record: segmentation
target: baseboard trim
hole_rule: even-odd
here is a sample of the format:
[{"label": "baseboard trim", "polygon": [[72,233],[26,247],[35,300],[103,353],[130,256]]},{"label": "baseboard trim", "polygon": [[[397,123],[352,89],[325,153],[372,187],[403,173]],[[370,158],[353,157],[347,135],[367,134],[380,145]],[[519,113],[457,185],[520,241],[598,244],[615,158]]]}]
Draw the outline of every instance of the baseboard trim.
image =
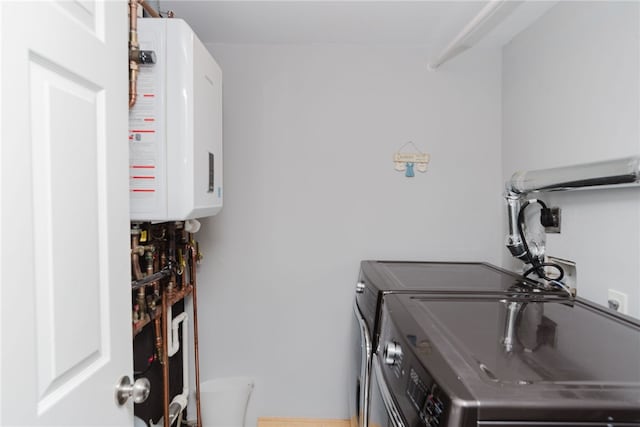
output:
[{"label": "baseboard trim", "polygon": [[333,419],[320,419],[298,418],[288,418],[266,417],[259,417],[257,424],[258,427],[350,427],[350,423],[349,420]]}]

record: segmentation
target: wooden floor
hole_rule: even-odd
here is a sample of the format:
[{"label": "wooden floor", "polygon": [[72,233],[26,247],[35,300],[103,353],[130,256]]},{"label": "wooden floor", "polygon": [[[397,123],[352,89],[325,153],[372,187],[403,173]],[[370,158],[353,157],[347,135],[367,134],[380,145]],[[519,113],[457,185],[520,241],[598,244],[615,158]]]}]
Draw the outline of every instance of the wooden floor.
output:
[{"label": "wooden floor", "polygon": [[262,427],[350,427],[350,423],[349,420],[318,419],[298,418],[269,418],[263,417],[258,419],[257,427]]}]

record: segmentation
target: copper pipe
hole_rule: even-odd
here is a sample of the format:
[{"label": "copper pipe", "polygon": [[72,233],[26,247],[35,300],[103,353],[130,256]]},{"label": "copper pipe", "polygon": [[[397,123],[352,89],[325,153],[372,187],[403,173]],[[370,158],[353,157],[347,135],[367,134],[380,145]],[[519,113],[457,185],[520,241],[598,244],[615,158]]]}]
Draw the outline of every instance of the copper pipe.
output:
[{"label": "copper pipe", "polygon": [[187,261],[189,249],[188,244],[189,240],[189,236],[184,227],[184,222],[182,228],[180,232],[180,242],[183,242],[179,251],[179,264],[181,272],[181,287],[184,288],[190,283],[188,281],[190,278],[187,267]]},{"label": "copper pipe", "polygon": [[[131,260],[133,275],[136,280],[142,279],[142,272],[140,267],[139,258],[140,251],[139,250],[139,235],[140,231],[137,229],[131,229]],[[144,288],[140,288],[137,294],[136,301],[140,312],[142,316],[141,320],[145,320],[147,317],[146,309],[145,290]]]},{"label": "copper pipe", "polygon": [[178,266],[180,278],[181,279],[180,284],[180,288],[183,289],[187,286],[187,281],[186,264],[185,255],[183,249],[186,249],[181,247],[178,251]]},{"label": "copper pipe", "polygon": [[192,291],[193,313],[194,348],[195,368],[195,372],[196,388],[195,392],[197,419],[197,427],[202,427],[202,423],[200,399],[200,388],[199,365],[198,327],[197,306],[197,293],[196,270],[196,263],[198,259],[198,252],[191,236],[190,237],[190,242],[189,247],[191,254],[191,264],[192,268],[191,271]]},{"label": "copper pipe", "polygon": [[160,18],[161,16],[155,9],[144,0],[138,0],[138,2],[151,17],[156,18]]},{"label": "copper pipe", "polygon": [[129,86],[129,108],[131,108],[135,105],[137,98],[137,86],[138,66],[135,61],[130,61],[130,70],[129,75],[130,73]]},{"label": "copper pipe", "polygon": [[167,293],[167,297],[170,302],[174,297],[175,293],[175,275],[172,273],[168,284],[165,290]]},{"label": "copper pipe", "polygon": [[[137,18],[138,0],[129,0],[129,4],[130,12],[129,10],[130,30],[130,36],[131,34],[132,33],[137,32]],[[132,38],[131,36],[129,42],[132,43]],[[137,36],[135,39],[137,43]]]},{"label": "copper pipe", "polygon": [[159,260],[162,266],[166,266],[167,264],[167,256],[166,251],[162,251],[161,255]]},{"label": "copper pipe", "polygon": [[[156,268],[160,268],[161,265],[163,270],[168,267],[167,266],[166,253],[163,251],[160,256],[161,257],[155,257],[155,261],[154,266]],[[154,285],[154,292],[158,295],[160,295],[160,282],[155,282]],[[170,270],[167,270],[169,273],[170,275]]]},{"label": "copper pipe", "polygon": [[173,298],[169,299],[169,305],[172,306],[192,293],[193,287],[190,283],[183,288],[179,291],[175,292]]},{"label": "copper pipe", "polygon": [[139,288],[137,296],[136,301],[143,320],[146,320],[148,316],[147,311],[146,297],[145,290],[144,288]]},{"label": "copper pipe", "polygon": [[131,237],[131,260],[133,273],[135,280],[139,280],[143,277],[139,262],[139,234],[138,230],[132,230]]},{"label": "copper pipe", "polygon": [[131,70],[130,73],[131,78],[130,76],[129,95],[130,93],[129,100],[129,108],[131,108],[135,105],[137,97],[137,70]]},{"label": "copper pipe", "polygon": [[158,354],[158,357],[162,364],[164,355],[163,348],[163,337],[161,327],[162,329],[162,312],[158,317],[158,313],[156,311],[156,316],[154,320],[155,336],[156,334],[155,340],[156,350]]},{"label": "copper pipe", "polygon": [[135,105],[137,96],[137,86],[138,66],[137,62],[133,59],[139,49],[137,30],[137,18],[138,0],[129,0],[129,25],[130,29],[129,34],[129,108],[131,108]]},{"label": "copper pipe", "polygon": [[150,276],[154,274],[154,259],[153,254],[151,250],[149,250],[145,252],[145,259],[147,266],[147,276]]},{"label": "copper pipe", "polygon": [[162,294],[162,338],[163,342],[162,363],[163,391],[163,413],[164,427],[170,427],[169,422],[169,371],[168,350],[167,345],[168,341],[167,332],[167,326],[170,321],[167,317],[167,311],[168,304],[167,293],[163,291]]},{"label": "copper pipe", "polygon": [[[153,308],[155,315],[154,321],[156,350],[161,364],[164,364],[165,353],[164,349],[166,341],[166,337],[163,333],[163,329],[164,307],[160,307],[159,314],[158,316],[158,310],[155,301],[161,300],[160,289],[160,281],[153,281],[153,296],[152,301],[154,301],[152,308]],[[155,272],[160,270],[158,262],[154,262],[151,272],[155,275]],[[153,257],[154,261],[158,257]]]}]

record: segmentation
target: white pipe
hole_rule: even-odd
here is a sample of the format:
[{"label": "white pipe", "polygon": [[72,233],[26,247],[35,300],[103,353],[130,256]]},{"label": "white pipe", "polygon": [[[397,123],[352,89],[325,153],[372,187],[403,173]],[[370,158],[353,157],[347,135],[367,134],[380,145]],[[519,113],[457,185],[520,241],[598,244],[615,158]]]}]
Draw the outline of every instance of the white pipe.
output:
[{"label": "white pipe", "polygon": [[[169,417],[170,421],[170,425],[181,412],[186,408],[188,403],[189,383],[189,369],[188,350],[189,346],[188,333],[188,316],[186,312],[182,312],[171,321],[171,331],[167,334],[168,340],[168,356],[170,357],[176,354],[180,347],[179,334],[179,326],[182,322],[182,337],[183,383],[183,388],[182,393],[175,396],[171,401],[170,408],[172,413]],[[172,319],[172,310],[170,305],[167,313],[168,319]]]},{"label": "white pipe", "polygon": [[[168,356],[171,357],[176,354],[180,347],[179,334],[179,324],[183,321],[187,321],[187,316],[186,312],[183,312],[171,320],[171,324],[167,323],[167,327],[172,329],[167,331],[168,343]],[[168,319],[172,319],[172,309],[170,306],[168,309]],[[183,332],[183,342],[185,337]]]},{"label": "white pipe", "polygon": [[505,9],[507,14],[521,3],[511,0],[490,0],[487,4],[462,30],[447,46],[436,59],[428,64],[429,69],[435,70],[447,61],[468,49],[485,34],[496,26],[501,21],[504,16],[499,15],[496,13],[508,3],[509,7]]}]

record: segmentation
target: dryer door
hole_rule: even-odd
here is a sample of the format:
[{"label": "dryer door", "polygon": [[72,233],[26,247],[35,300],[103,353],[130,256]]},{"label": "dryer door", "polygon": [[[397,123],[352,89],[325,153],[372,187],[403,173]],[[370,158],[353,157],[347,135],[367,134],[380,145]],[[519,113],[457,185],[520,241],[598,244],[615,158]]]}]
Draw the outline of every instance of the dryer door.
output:
[{"label": "dryer door", "polygon": [[369,392],[369,385],[371,366],[372,345],[369,330],[356,302],[353,303],[354,316],[352,324],[352,342],[356,343],[353,348],[353,352],[351,358],[351,366],[349,378],[349,389],[350,419],[352,427],[367,427]]}]

